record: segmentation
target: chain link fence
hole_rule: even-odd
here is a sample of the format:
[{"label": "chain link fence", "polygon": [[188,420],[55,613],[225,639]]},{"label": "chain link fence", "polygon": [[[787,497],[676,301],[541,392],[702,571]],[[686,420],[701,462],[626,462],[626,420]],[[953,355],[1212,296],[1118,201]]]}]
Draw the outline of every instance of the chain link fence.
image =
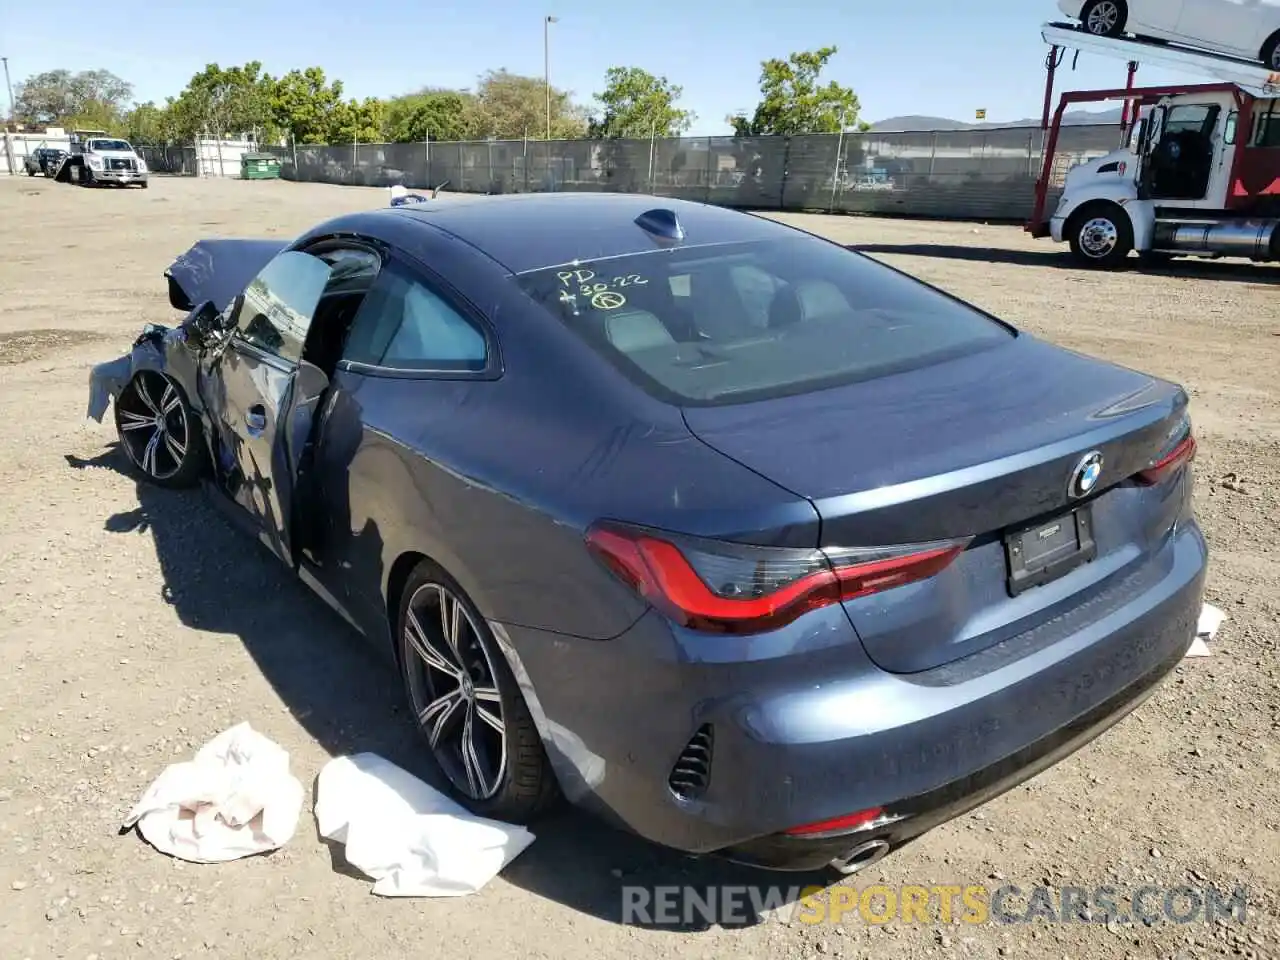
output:
[{"label": "chain link fence", "polygon": [[198,154],[196,146],[134,144],[135,149],[145,162],[149,170],[154,173],[184,176],[195,176],[199,174]]},{"label": "chain link fence", "polygon": [[[450,191],[493,194],[556,191],[605,191],[645,193],[750,209],[851,212],[968,219],[1023,219],[1031,212],[1046,134],[1037,127],[978,130],[895,133],[822,134],[790,137],[548,141],[538,140],[328,145],[275,148],[286,180],[429,189],[445,184]],[[1122,129],[1117,125],[1081,125],[1062,128],[1049,199],[1071,165],[1118,148]]]}]

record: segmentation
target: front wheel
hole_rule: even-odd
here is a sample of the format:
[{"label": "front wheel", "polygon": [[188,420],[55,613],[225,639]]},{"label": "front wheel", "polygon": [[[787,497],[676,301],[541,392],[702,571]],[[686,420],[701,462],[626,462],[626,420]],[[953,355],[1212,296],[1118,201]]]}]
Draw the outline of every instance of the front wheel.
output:
[{"label": "front wheel", "polygon": [[135,374],[116,399],[114,406],[116,427],[120,441],[132,465],[149,481],[159,486],[176,489],[193,486],[198,482],[203,468],[205,449],[198,419],[177,383],[159,371],[143,370]]},{"label": "front wheel", "polygon": [[512,673],[486,621],[456,583],[436,565],[425,560],[412,572],[401,599],[399,614],[399,660],[413,716],[455,798],[477,815],[511,823],[526,824],[545,810],[558,795],[558,787],[532,717]]},{"label": "front wheel", "polygon": [[1085,31],[1092,35],[1115,38],[1123,35],[1128,13],[1126,4],[1121,0],[1091,0],[1082,11],[1080,18]]},{"label": "front wheel", "polygon": [[1069,222],[1066,230],[1072,252],[1077,261],[1087,266],[1113,268],[1122,264],[1133,249],[1134,243],[1132,226],[1126,213],[1117,205],[1108,203],[1089,206],[1076,213]]}]

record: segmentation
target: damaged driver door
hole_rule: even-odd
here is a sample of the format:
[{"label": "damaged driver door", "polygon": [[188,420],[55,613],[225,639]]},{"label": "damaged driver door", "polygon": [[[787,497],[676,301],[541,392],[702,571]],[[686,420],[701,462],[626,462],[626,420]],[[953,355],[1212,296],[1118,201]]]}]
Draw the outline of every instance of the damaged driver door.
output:
[{"label": "damaged driver door", "polygon": [[297,432],[308,427],[315,400],[327,385],[327,376],[303,359],[303,345],[332,270],[328,264],[311,254],[289,250],[279,254],[253,279],[230,309],[226,342],[209,373],[212,419],[220,433],[217,446],[225,492],[244,510],[260,539],[287,564],[293,565],[290,522],[296,467]]}]

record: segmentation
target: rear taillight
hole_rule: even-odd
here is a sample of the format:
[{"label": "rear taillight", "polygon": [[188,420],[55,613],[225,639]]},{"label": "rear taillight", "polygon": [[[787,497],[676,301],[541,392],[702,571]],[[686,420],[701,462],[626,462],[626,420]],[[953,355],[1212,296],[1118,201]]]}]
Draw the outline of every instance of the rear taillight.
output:
[{"label": "rear taillight", "polygon": [[832,548],[805,550],[752,546],[680,536],[608,522],[595,525],[587,532],[587,547],[619,578],[675,623],[700,631],[735,634],[756,633],[781,627],[811,610],[926,579],[948,566],[968,544],[969,538],[889,547]]},{"label": "rear taillight", "polygon": [[1165,480],[1194,459],[1197,447],[1189,419],[1184,417],[1171,431],[1165,447],[1150,466],[1137,474],[1135,478],[1138,483],[1145,486],[1155,485]]},{"label": "rear taillight", "polygon": [[886,817],[883,808],[877,807],[829,819],[792,827],[784,831],[787,835],[800,837],[855,832],[888,819],[900,819]]}]

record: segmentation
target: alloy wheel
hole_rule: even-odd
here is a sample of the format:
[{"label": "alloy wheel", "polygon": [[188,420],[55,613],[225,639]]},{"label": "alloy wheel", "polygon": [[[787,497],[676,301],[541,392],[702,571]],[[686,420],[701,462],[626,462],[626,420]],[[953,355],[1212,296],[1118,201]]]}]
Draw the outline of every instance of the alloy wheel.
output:
[{"label": "alloy wheel", "polygon": [[122,442],[132,462],[148,477],[159,480],[170,479],[178,473],[187,458],[191,434],[186,408],[177,386],[166,375],[153,371],[141,371],[131,380],[116,401],[116,420]]},{"label": "alloy wheel", "polygon": [[410,598],[405,614],[404,647],[406,658],[412,657],[414,663],[406,663],[410,697],[416,719],[445,774],[458,791],[478,802],[493,797],[501,788],[506,771],[506,728],[504,710],[493,661],[480,629],[467,608],[450,589],[438,583],[425,583]]},{"label": "alloy wheel", "polygon": [[1108,256],[1115,250],[1119,240],[1119,232],[1115,224],[1111,220],[1104,218],[1093,218],[1086,222],[1081,229],[1080,236],[1080,246],[1083,252],[1088,256],[1095,259],[1102,259]]},{"label": "alloy wheel", "polygon": [[1109,36],[1115,31],[1120,19],[1120,11],[1118,5],[1110,0],[1106,0],[1095,5],[1089,12],[1086,24],[1087,31],[1091,34],[1101,36]]}]

